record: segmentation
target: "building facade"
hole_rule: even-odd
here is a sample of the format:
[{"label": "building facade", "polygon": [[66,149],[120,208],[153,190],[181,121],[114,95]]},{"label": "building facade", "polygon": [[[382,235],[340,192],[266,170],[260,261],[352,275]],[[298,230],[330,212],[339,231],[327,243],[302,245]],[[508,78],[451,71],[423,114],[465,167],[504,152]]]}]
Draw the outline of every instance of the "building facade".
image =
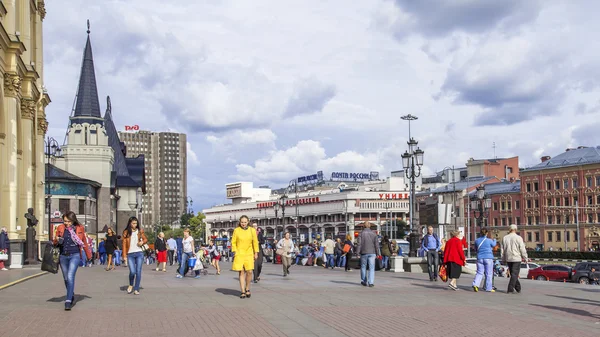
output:
[{"label": "building facade", "polygon": [[191,211],[192,200],[188,199],[187,190],[187,138],[186,134],[168,132],[135,131],[137,132],[119,132],[119,136],[126,146],[128,158],[143,155],[145,159],[146,194],[142,198],[141,216],[145,226],[149,228],[154,225],[165,224],[177,227],[182,214]]},{"label": "building facade", "polygon": [[[232,199],[245,198],[242,202],[234,201],[230,204],[215,206],[202,212],[206,215],[207,231],[213,238],[230,237],[237,224],[240,216],[245,215],[265,230],[266,236],[269,240],[281,238],[284,232],[289,231],[298,242],[308,242],[314,240],[322,240],[327,235],[339,237],[349,234],[356,235],[363,226],[365,221],[371,221],[380,235],[387,235],[402,239],[404,235],[393,230],[392,221],[407,220],[409,209],[409,193],[405,190],[391,190],[381,181],[376,184],[368,183],[350,187],[345,183],[339,188],[322,188],[297,191],[288,189],[286,194],[269,194],[265,196],[261,193],[241,190],[233,192],[231,190],[239,188],[251,189],[251,183],[228,184],[227,196]],[[260,196],[256,198],[246,197],[251,195]]]},{"label": "building facade", "polygon": [[[42,26],[46,13],[44,1],[32,1],[19,0],[0,2],[0,75],[2,79],[0,92],[0,226],[6,226],[11,243],[11,253],[22,252],[22,243],[26,236],[27,221],[24,215],[30,207],[39,222],[37,228],[37,240],[44,240],[48,235],[48,227],[41,221],[45,218],[44,165],[44,138],[48,125],[45,112],[46,106],[50,103],[50,99],[44,87],[43,64],[43,33]],[[16,259],[11,259],[11,264],[22,263]]]},{"label": "building facade", "polygon": [[484,159],[476,159],[470,158],[466,164],[467,168],[467,175],[470,177],[477,176],[496,177],[500,179],[504,179],[508,181],[513,180],[519,180],[519,160],[518,155],[514,157],[506,158]]},{"label": "building facade", "polygon": [[558,250],[570,250],[577,249],[582,250],[599,249],[600,238],[597,236],[600,225],[600,147],[587,147],[581,146],[577,148],[571,148],[553,158],[547,156],[541,157],[541,163],[521,171],[521,185],[524,213],[521,221],[525,224],[526,232],[524,237],[528,247]]}]

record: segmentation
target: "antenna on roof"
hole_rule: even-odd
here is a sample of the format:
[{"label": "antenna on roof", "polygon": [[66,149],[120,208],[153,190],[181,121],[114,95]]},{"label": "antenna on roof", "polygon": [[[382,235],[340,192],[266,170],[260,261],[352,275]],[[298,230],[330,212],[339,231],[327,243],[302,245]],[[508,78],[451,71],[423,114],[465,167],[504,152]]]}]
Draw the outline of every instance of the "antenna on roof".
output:
[{"label": "antenna on roof", "polygon": [[90,32],[90,22],[88,18],[87,20],[87,33],[89,36]]},{"label": "antenna on roof", "polygon": [[494,141],[493,143],[494,158],[495,159],[497,159],[496,154],[496,145]]}]

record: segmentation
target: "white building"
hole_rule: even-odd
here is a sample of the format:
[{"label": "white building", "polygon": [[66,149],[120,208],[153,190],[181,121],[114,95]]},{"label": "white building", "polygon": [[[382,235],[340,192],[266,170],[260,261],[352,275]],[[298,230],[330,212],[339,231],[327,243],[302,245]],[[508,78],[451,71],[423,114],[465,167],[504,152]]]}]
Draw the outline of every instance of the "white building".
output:
[{"label": "white building", "polygon": [[289,231],[293,237],[302,242],[312,241],[313,239],[322,240],[324,235],[342,236],[348,233],[353,235],[361,229],[365,221],[370,221],[381,235],[403,236],[398,233],[391,233],[392,227],[386,225],[392,220],[407,221],[409,209],[409,194],[402,177],[391,177],[386,180],[339,182],[337,187],[324,187],[322,181],[313,185],[295,186],[294,182],[304,181],[300,178],[293,181],[285,195],[281,189],[274,193],[268,188],[254,188],[251,182],[239,182],[226,185],[227,197],[233,200],[231,204],[219,205],[203,211],[206,216],[207,231],[213,237],[230,237],[241,216],[246,215],[264,229],[268,239],[281,237],[285,231]]}]

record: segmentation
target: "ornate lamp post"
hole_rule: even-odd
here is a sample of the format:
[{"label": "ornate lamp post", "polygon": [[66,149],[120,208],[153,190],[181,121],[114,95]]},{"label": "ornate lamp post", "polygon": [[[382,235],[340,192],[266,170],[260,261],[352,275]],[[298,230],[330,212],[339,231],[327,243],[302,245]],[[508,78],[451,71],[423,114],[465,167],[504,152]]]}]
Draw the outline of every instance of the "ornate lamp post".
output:
[{"label": "ornate lamp post", "polygon": [[48,137],[44,142],[45,146],[45,155],[47,160],[46,169],[46,173],[45,177],[46,179],[45,183],[46,189],[46,202],[48,222],[48,230],[49,240],[53,240],[53,232],[51,226],[51,200],[52,196],[50,191],[49,176],[50,162],[50,158],[55,157],[61,157],[61,149],[57,141],[52,137]]},{"label": "ornate lamp post", "polygon": [[[476,222],[479,227],[479,229],[483,228],[486,224],[485,222],[489,213],[489,209],[491,208],[492,200],[486,195],[484,186],[482,184],[476,188],[476,194],[471,200],[471,206]],[[468,257],[470,257],[471,245],[471,239],[470,226],[468,226],[467,231],[468,253]]]},{"label": "ornate lamp post", "polygon": [[450,168],[451,167],[447,167],[443,168],[444,172],[442,175],[442,178],[446,179],[446,169],[451,170],[452,170],[452,183],[453,187],[452,202],[452,207],[451,216],[453,220],[454,224],[454,229],[456,230],[457,229],[457,225],[455,216],[456,212],[455,213],[456,203],[455,199],[456,197],[456,191],[455,182],[456,184],[455,177],[455,170],[454,165]]},{"label": "ornate lamp post", "polygon": [[417,227],[415,224],[416,220],[414,215],[415,211],[415,179],[421,175],[421,169],[423,162],[424,151],[417,147],[418,143],[413,137],[407,142],[409,149],[402,156],[403,167],[405,171],[405,175],[410,181],[410,201],[409,205],[410,227],[410,249],[409,256],[416,257],[419,243],[419,235],[416,231]]}]

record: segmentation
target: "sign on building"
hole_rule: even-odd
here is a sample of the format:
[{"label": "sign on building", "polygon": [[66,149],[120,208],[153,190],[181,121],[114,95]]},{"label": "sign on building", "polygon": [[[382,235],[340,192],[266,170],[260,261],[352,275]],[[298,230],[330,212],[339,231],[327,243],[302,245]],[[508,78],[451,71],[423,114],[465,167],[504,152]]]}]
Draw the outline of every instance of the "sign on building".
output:
[{"label": "sign on building", "polygon": [[242,197],[242,187],[240,183],[235,183],[237,184],[230,184],[226,185],[226,190],[227,198],[231,199],[232,198],[237,198]]},{"label": "sign on building", "polygon": [[361,173],[338,172],[332,172],[331,177],[331,181],[347,181],[351,180],[356,181],[363,181],[378,180],[379,176],[379,172]]}]

